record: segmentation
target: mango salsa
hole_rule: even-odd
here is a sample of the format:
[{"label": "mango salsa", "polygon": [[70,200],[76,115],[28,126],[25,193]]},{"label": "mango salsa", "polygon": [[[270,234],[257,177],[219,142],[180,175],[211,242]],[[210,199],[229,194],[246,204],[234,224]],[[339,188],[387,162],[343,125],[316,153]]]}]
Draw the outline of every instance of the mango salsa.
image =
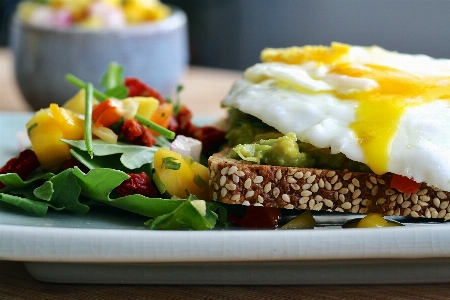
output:
[{"label": "mango salsa", "polygon": [[138,102],[140,104],[139,105],[137,113],[146,118],[146,119],[150,119],[154,115],[157,110],[159,105],[159,101],[156,98],[152,97],[133,97],[132,99]]},{"label": "mango salsa", "polygon": [[33,149],[37,156],[40,163],[43,168],[53,172],[58,170],[63,162],[71,158],[69,146],[65,143],[61,142],[60,139],[64,139],[79,140],[84,138],[84,121],[73,111],[59,107],[57,104],[51,104],[49,108],[38,110],[26,125],[28,133]]},{"label": "mango salsa", "polygon": [[165,186],[168,193],[179,198],[185,198],[192,194],[196,196],[197,198],[205,200],[208,196],[208,169],[204,166],[196,162],[191,158],[184,158],[178,153],[165,148],[160,148],[155,152],[154,159],[154,166],[156,174]]}]

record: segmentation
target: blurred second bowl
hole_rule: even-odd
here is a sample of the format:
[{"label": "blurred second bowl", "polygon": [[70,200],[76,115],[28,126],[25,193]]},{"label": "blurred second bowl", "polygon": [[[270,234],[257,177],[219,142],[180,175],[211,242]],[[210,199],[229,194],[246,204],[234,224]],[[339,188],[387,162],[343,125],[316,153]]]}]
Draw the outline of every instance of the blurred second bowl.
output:
[{"label": "blurred second bowl", "polygon": [[159,91],[166,97],[170,97],[174,95],[177,86],[188,65],[189,59],[187,23],[187,17],[183,11],[173,7],[170,17],[161,21],[139,25],[128,26],[120,29],[109,29],[99,30],[75,28],[59,29],[46,28],[27,24],[18,17],[14,17],[12,22],[10,44],[14,54],[14,66],[17,83],[25,99],[35,110],[46,107],[51,103],[62,104],[73,96],[78,89],[65,81],[65,75],[70,73],[97,87],[102,76],[106,71],[110,62],[116,62],[124,67],[124,75],[138,78]]}]

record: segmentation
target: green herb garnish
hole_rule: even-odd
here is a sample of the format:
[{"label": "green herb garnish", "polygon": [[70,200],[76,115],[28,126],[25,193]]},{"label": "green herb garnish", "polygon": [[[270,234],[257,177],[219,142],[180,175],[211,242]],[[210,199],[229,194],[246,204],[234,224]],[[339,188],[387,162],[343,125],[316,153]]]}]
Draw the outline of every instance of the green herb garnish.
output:
[{"label": "green herb garnish", "polygon": [[182,164],[178,163],[176,158],[172,157],[164,157],[166,158],[162,158],[162,163],[161,168],[165,169],[178,170],[180,169],[181,165]]},{"label": "green herb garnish", "polygon": [[100,84],[102,86],[105,88],[105,92],[109,97],[113,97],[117,99],[123,99],[127,96],[129,92],[128,88],[124,85],[123,76],[123,67],[115,62],[109,64],[107,73],[102,77]]},{"label": "green herb garnish", "polygon": [[84,130],[84,134],[86,149],[92,159],[94,154],[94,152],[93,154],[92,142],[92,121],[93,91],[93,87],[91,83],[87,83],[85,86],[85,111]]},{"label": "green herb garnish", "polygon": [[[149,120],[138,114],[136,114],[135,119],[143,125],[148,127],[156,132],[169,139],[173,139],[175,137],[175,133]],[[80,88],[84,88],[86,85],[86,83],[72,74],[66,75],[66,80],[70,83]],[[110,98],[108,95],[94,88],[93,90],[93,94],[96,99],[102,102]]]},{"label": "green herb garnish", "polygon": [[195,175],[193,180],[196,185],[200,188],[204,188],[208,187],[208,184],[200,177],[201,176],[197,174]]}]

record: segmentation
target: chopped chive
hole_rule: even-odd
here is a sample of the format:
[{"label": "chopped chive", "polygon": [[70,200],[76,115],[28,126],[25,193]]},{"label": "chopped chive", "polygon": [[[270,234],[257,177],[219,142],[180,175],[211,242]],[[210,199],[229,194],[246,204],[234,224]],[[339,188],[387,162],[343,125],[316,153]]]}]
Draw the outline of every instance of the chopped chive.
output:
[{"label": "chopped chive", "polygon": [[155,184],[160,193],[163,194],[166,192],[166,188],[164,184],[156,173],[154,173],[152,177]]},{"label": "chopped chive", "polygon": [[193,181],[194,181],[195,184],[200,188],[204,188],[208,187],[208,185],[203,178],[200,177],[200,175],[196,174]]},{"label": "chopped chive", "polygon": [[38,126],[38,125],[37,121],[36,123],[33,123],[29,128],[28,126],[27,132],[29,137],[31,131],[36,127]]},{"label": "chopped chive", "polygon": [[181,163],[178,163],[176,158],[172,157],[164,157],[166,158],[162,158],[162,164],[161,168],[175,170],[179,170],[181,166]]},{"label": "chopped chive", "polygon": [[94,155],[93,153],[92,138],[92,113],[93,91],[93,86],[91,83],[87,83],[86,85],[85,83],[85,119],[84,124],[85,142],[87,151],[92,159]]},{"label": "chopped chive", "polygon": [[151,129],[165,137],[169,139],[173,139],[175,137],[175,133],[172,131],[153,122],[138,114],[136,114],[135,117],[136,120],[143,125],[146,126]]},{"label": "chopped chive", "polygon": [[[135,119],[143,125],[146,126],[156,132],[169,139],[173,139],[175,136],[174,132],[155,123],[136,113]],[[80,88],[84,88],[86,85],[86,83],[77,77],[71,74],[66,74],[66,80],[70,83]],[[110,98],[106,94],[94,88],[93,89],[93,96],[100,101],[104,101]]]},{"label": "chopped chive", "polygon": [[[71,74],[67,74],[66,77],[65,77],[68,82],[78,87],[79,88],[83,88],[86,86],[86,82]],[[110,97],[104,93],[98,90],[93,88],[93,96],[101,102],[106,100]]]}]

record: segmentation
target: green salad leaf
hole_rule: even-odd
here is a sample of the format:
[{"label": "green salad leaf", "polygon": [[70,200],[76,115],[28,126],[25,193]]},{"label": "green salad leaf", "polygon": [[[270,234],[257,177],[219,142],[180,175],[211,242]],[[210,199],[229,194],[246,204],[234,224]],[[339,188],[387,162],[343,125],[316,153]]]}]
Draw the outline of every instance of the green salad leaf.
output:
[{"label": "green salad leaf", "polygon": [[[119,99],[123,99],[128,96],[128,89],[123,82],[123,67],[115,63],[111,63],[106,74],[102,78],[100,85],[105,88],[105,92],[96,89],[91,83],[87,83],[71,74],[66,75],[66,80],[77,87],[86,89],[85,105],[87,109],[85,115],[85,140],[60,140],[71,146],[70,151],[73,157],[89,169],[86,173],[77,167],[66,169],[57,174],[45,173],[40,169],[32,174],[29,179],[24,181],[16,173],[0,174],[0,180],[5,186],[0,191],[0,206],[18,209],[36,216],[45,216],[50,208],[76,214],[87,214],[92,205],[111,206],[150,218],[145,224],[150,229],[172,230],[185,229],[203,230],[215,228],[216,223],[224,224],[226,220],[226,209],[216,203],[211,203],[198,199],[194,196],[190,196],[186,199],[173,199],[151,198],[138,194],[133,194],[121,197],[117,189],[120,185],[130,177],[127,173],[145,172],[148,176],[154,180],[160,193],[166,196],[165,187],[161,180],[154,174],[153,165],[154,154],[159,147],[170,147],[169,139],[174,139],[175,133],[137,114],[134,118],[145,126],[161,134],[157,139],[157,146],[149,147],[133,145],[123,143],[111,144],[92,138],[92,105],[93,97],[100,101],[113,97]],[[172,160],[168,160],[165,165],[171,168],[180,167]],[[175,106],[175,114],[180,106],[179,94]],[[200,186],[206,183],[198,178],[194,181]],[[181,90],[181,85],[178,89],[178,94]]]},{"label": "green salad leaf", "polygon": [[[97,139],[92,142],[93,152],[95,156],[105,156],[115,154],[121,154],[120,158],[120,162],[127,168],[131,170],[136,169],[141,167],[145,164],[153,161],[154,154],[158,148],[154,146],[150,147],[117,143],[119,144],[111,144],[98,139]],[[62,141],[74,147],[83,151],[87,151],[84,141],[78,140],[77,141],[71,140],[63,140]]]},{"label": "green salad leaf", "polygon": [[49,203],[31,200],[26,198],[8,194],[0,193],[0,202],[6,203],[19,208],[32,215],[41,217],[47,215],[48,207],[52,207]]},{"label": "green salad leaf", "polygon": [[[189,197],[187,201],[183,201],[176,209],[169,213],[163,214],[145,223],[150,229],[175,229],[190,228],[198,230],[210,229],[214,227],[218,216],[212,210],[206,210],[206,203],[202,200],[197,200],[194,198]],[[205,215],[203,215],[197,207],[197,202],[201,205],[205,205]]]},{"label": "green salad leaf", "polygon": [[[150,229],[172,230],[185,228],[189,229],[202,230],[214,228],[219,216],[212,210],[208,208],[208,204],[203,200],[198,200],[193,197],[186,199],[173,199],[151,198],[136,194],[118,198],[115,188],[129,177],[124,171],[107,168],[96,168],[85,173],[76,167],[67,169],[56,175],[49,173],[23,182],[16,174],[3,174],[0,178],[6,186],[0,193],[0,201],[19,208],[30,214],[37,216],[45,216],[49,207],[58,210],[65,210],[72,213],[83,214],[89,211],[88,203],[81,203],[79,199],[90,199],[90,205],[104,204],[142,215],[151,218],[146,224]],[[204,212],[199,211],[198,207],[204,207]],[[28,191],[24,197],[24,190]],[[2,193],[7,189],[8,193]]]},{"label": "green salad leaf", "polygon": [[74,169],[69,168],[51,178],[50,180],[52,183],[53,193],[50,200],[49,200],[54,206],[62,208],[70,212],[82,214],[88,212],[89,208],[87,205],[82,204],[78,201],[81,190],[77,178],[74,173]]},{"label": "green salad leaf", "polygon": [[126,98],[129,92],[128,88],[124,85],[123,74],[124,67],[115,62],[111,62],[108,67],[106,74],[105,73],[100,82],[100,85],[105,88],[105,92],[108,96],[113,98],[122,99]]}]

